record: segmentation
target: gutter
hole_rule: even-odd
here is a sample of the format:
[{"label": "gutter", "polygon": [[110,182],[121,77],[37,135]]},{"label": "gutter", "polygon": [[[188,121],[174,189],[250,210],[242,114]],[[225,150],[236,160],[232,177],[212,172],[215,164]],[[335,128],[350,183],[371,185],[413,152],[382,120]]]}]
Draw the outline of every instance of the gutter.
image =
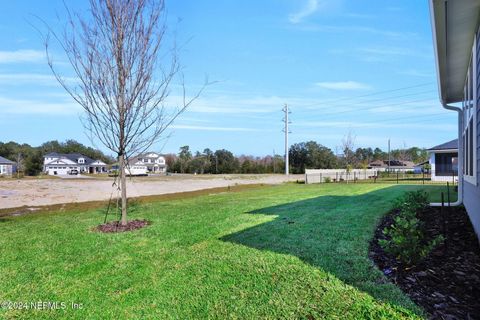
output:
[{"label": "gutter", "polygon": [[[458,171],[458,198],[456,202],[450,204],[450,206],[458,206],[463,204],[463,157],[464,153],[463,134],[463,111],[461,108],[449,105],[442,101],[442,105],[445,109],[454,111],[458,112]],[[443,205],[440,203],[430,203],[430,206],[438,207]]]}]

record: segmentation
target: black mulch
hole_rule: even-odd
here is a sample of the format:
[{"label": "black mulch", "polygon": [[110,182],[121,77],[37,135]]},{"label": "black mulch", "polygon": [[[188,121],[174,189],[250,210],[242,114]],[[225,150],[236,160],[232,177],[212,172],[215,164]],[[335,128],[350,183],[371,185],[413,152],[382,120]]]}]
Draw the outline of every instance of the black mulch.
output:
[{"label": "black mulch", "polygon": [[95,228],[95,230],[100,232],[107,233],[114,233],[131,231],[143,228],[150,224],[150,222],[146,220],[131,220],[125,225],[121,225],[119,221],[115,221],[100,225]]},{"label": "black mulch", "polygon": [[430,208],[418,216],[425,223],[427,235],[432,238],[440,234],[446,235],[447,241],[435,249],[419,264],[408,268],[399,263],[395,258],[385,253],[378,243],[378,239],[385,239],[382,230],[392,224],[395,212],[388,214],[381,222],[370,245],[370,257],[389,279],[398,286],[416,303],[424,308],[429,315],[429,319],[480,319],[480,249],[478,240],[464,208],[453,207],[445,209],[445,215],[441,214],[440,208]]}]

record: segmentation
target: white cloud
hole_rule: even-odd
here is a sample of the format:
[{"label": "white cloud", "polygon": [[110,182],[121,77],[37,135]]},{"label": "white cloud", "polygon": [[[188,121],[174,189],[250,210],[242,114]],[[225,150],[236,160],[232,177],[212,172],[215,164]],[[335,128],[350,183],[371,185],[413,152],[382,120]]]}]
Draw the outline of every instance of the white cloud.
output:
[{"label": "white cloud", "polygon": [[0,74],[0,83],[4,85],[9,85],[7,86],[15,85],[34,84],[37,86],[57,86],[59,85],[54,76],[50,75],[29,73],[23,73],[19,74]]},{"label": "white cloud", "polygon": [[361,90],[372,89],[369,85],[362,83],[354,81],[345,81],[343,82],[321,82],[315,83],[316,86],[321,88],[333,90]]},{"label": "white cloud", "polygon": [[[263,109],[257,108],[259,109],[248,108],[248,106],[243,107],[239,105],[235,106],[231,104],[218,104],[213,102],[211,104],[207,101],[199,101],[198,103],[194,103],[188,110],[192,112],[201,113],[207,113],[230,114],[236,114],[261,113],[270,112],[270,110]],[[234,104],[237,105],[237,103]]]},{"label": "white cloud", "polygon": [[[261,114],[270,112],[281,109],[286,100],[280,98],[275,96],[267,97],[262,96],[256,97],[242,97],[227,94],[226,95],[210,97],[206,96],[196,99],[188,109],[188,112],[214,114],[228,114],[232,115]],[[166,103],[167,106],[181,105],[183,100],[183,96],[171,95]]]},{"label": "white cloud", "polygon": [[40,50],[17,50],[15,51],[0,51],[0,64],[14,63],[31,62],[36,62],[45,61],[45,52]]},{"label": "white cloud", "polygon": [[428,54],[429,49],[425,47],[425,50],[419,51],[404,47],[384,46],[377,46],[375,47],[366,47],[357,49],[358,55],[361,58],[365,61],[369,62],[390,61],[395,58],[402,57],[413,57],[425,59],[430,59],[432,55]]},{"label": "white cloud", "polygon": [[376,122],[356,121],[300,121],[295,123],[295,127],[325,128],[346,129],[353,128],[376,129],[391,129],[395,128],[400,129],[410,129],[423,130],[428,129],[446,131],[454,131],[456,127],[456,123],[449,124],[432,122],[431,120],[420,119],[418,122],[414,119],[409,121],[405,120],[404,123],[389,123],[387,122],[383,123],[380,121]]},{"label": "white cloud", "polygon": [[430,78],[434,79],[435,78],[435,74],[431,72],[425,72],[414,69],[406,69],[408,70],[399,71],[398,74],[403,75],[411,76],[415,77]]},{"label": "white cloud", "polygon": [[360,48],[359,51],[365,53],[369,54],[382,55],[392,55],[405,56],[409,56],[414,55],[414,53],[410,48],[398,47],[371,47],[369,48]]},{"label": "white cloud", "polygon": [[393,38],[409,38],[416,37],[417,34],[409,32],[398,32],[387,30],[370,27],[354,25],[342,26],[311,24],[303,24],[299,26],[295,26],[295,28],[300,30],[314,32],[339,33],[360,33],[364,34],[366,33],[374,35],[378,35]]},{"label": "white cloud", "polygon": [[[0,83],[5,86],[23,85],[28,84],[33,84],[36,86],[49,86],[60,87],[60,85],[56,78],[52,74],[30,73],[0,73]],[[72,77],[62,77],[62,79],[68,83],[74,85],[77,78]]]},{"label": "white cloud", "polygon": [[307,0],[307,2],[303,8],[299,11],[295,13],[289,15],[289,21],[294,24],[300,23],[305,18],[315,13],[319,8],[319,1],[317,0]]},{"label": "white cloud", "polygon": [[223,127],[203,126],[183,125],[172,125],[172,127],[170,128],[177,129],[195,130],[208,131],[219,131],[240,132],[248,132],[261,131],[263,130],[251,128],[237,127]]},{"label": "white cloud", "polygon": [[37,114],[44,115],[71,115],[78,114],[82,111],[81,107],[77,104],[73,102],[54,102],[56,103],[42,101],[30,100],[15,99],[0,97],[0,110],[2,110],[2,114],[33,115]]}]

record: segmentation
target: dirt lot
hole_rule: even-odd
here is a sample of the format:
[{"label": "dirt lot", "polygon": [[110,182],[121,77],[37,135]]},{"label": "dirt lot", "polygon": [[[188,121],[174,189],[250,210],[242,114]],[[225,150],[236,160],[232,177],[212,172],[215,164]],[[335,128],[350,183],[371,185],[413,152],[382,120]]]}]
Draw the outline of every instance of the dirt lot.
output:
[{"label": "dirt lot", "polygon": [[[0,179],[0,209],[27,206],[39,206],[66,203],[105,200],[109,199],[112,193],[115,197],[117,188],[112,186],[112,178],[105,178],[75,179]],[[219,176],[209,175],[202,176],[184,175],[164,176],[129,178],[127,182],[127,196],[132,197],[173,193],[198,190],[211,188],[232,186],[238,184],[277,184],[289,181],[304,180],[304,175],[292,175],[288,177],[281,175],[223,175]]]}]

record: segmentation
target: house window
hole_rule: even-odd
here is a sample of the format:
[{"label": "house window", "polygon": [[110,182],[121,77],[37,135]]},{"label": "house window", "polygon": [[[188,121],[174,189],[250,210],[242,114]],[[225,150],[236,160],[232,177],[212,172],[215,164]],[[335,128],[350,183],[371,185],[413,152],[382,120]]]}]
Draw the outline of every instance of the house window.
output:
[{"label": "house window", "polygon": [[457,175],[458,166],[457,165],[457,153],[435,153],[435,175],[438,176],[448,176]]},{"label": "house window", "polygon": [[463,175],[466,182],[476,185],[477,175],[477,130],[476,126],[477,120],[477,115],[476,113],[478,97],[477,79],[479,78],[479,71],[477,57],[477,41],[475,41],[472,51],[472,57],[470,61],[464,88],[463,115],[463,158]]},{"label": "house window", "polygon": [[474,154],[475,150],[473,142],[474,140],[473,131],[473,119],[470,119],[469,124],[469,137],[468,141],[469,141],[468,147],[469,153],[469,170],[470,176],[474,176],[474,165],[473,167],[474,159]]}]

